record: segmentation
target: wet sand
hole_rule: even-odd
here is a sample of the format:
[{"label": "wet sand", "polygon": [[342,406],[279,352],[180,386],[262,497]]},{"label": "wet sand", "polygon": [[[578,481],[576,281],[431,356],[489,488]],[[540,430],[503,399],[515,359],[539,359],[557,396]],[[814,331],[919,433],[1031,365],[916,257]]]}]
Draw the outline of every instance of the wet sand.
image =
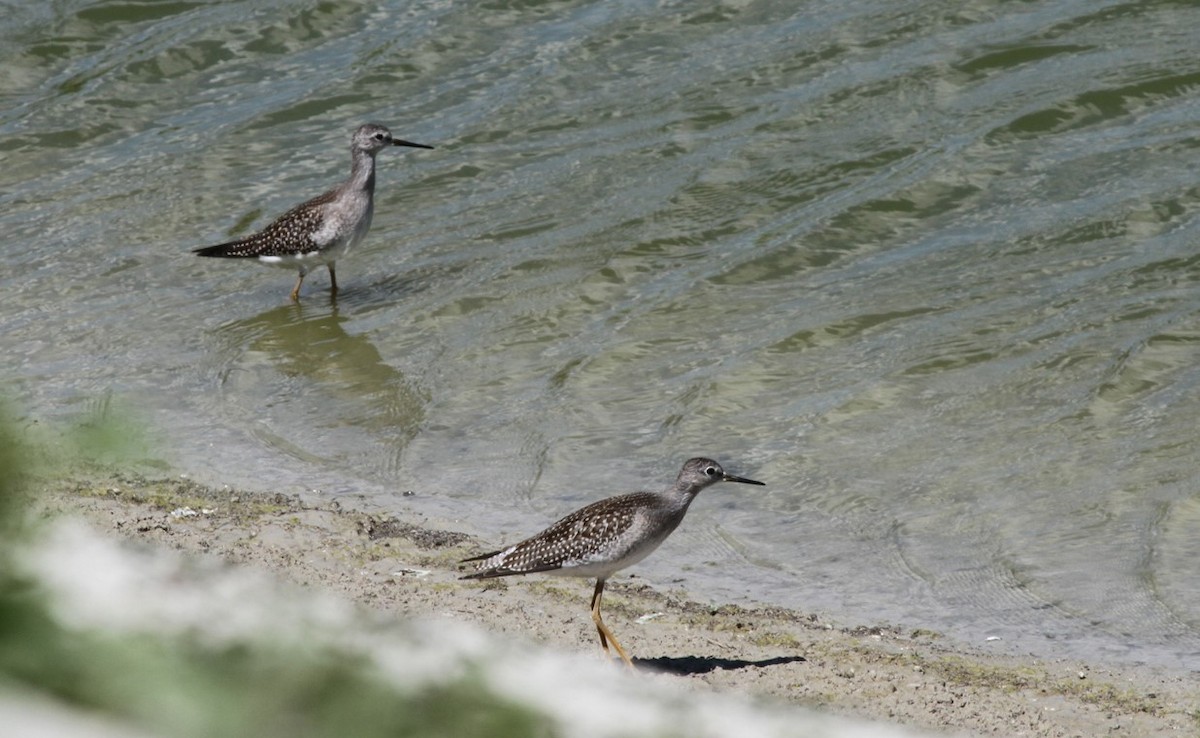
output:
[{"label": "wet sand", "polygon": [[[682,682],[695,689],[732,692],[911,727],[970,734],[1015,736],[1194,735],[1200,732],[1200,672],[1181,674],[1138,668],[994,656],[939,636],[892,625],[834,626],[811,614],[776,608],[752,608],[692,601],[685,592],[654,590],[640,581],[635,568],[610,580],[604,599],[605,620],[634,659],[639,678]],[[40,502],[47,514],[76,514],[114,536],[262,569],[299,585],[334,591],[364,607],[399,618],[417,616],[469,622],[508,638],[602,657],[588,608],[591,580],[537,576],[475,581],[459,579],[467,570],[458,560],[497,547],[502,541],[480,541],[455,531],[453,523],[382,518],[344,502],[315,504],[293,496],[210,488],[184,479],[154,480],[119,474],[101,479],[47,485]]]}]

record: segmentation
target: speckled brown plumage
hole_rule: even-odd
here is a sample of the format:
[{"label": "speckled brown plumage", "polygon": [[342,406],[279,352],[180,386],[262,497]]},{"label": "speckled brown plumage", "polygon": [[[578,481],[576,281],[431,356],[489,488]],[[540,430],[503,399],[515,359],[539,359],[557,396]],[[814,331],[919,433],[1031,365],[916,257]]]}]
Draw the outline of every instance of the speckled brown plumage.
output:
[{"label": "speckled brown plumage", "polygon": [[[482,570],[470,577],[482,578],[579,568],[593,561],[606,562],[620,560],[622,552],[627,556],[632,543],[627,536],[640,515],[660,504],[659,496],[648,492],[639,492],[598,501],[567,516],[537,535],[501,551],[496,551],[467,561],[483,559],[478,566]],[[624,538],[625,545],[619,545]]]},{"label": "speckled brown plumage", "polygon": [[600,602],[606,580],[615,572],[639,562],[655,550],[678,527],[695,495],[709,485],[723,481],[762,485],[756,481],[727,474],[716,461],[698,457],[686,462],[673,485],[658,493],[638,492],[600,500],[570,514],[536,535],[503,549],[463,560],[476,563],[477,571],[463,578],[480,579],[538,572],[567,576],[593,577],[597,579],[592,600],[592,614],[605,654],[610,641],[627,665],[633,664],[600,617]]},{"label": "speckled brown plumage", "polygon": [[312,238],[324,221],[322,207],[335,197],[337,191],[330,191],[297,206],[288,211],[261,231],[241,239],[193,250],[197,255],[212,257],[245,258],[278,257],[320,251],[320,245]]},{"label": "speckled brown plumage", "polygon": [[352,168],[350,177],[336,188],[292,208],[261,231],[245,238],[192,250],[198,255],[207,257],[256,258],[262,263],[296,268],[300,274],[290,297],[298,301],[300,287],[310,267],[315,264],[325,264],[330,272],[332,293],[337,293],[335,261],[359,243],[369,230],[373,214],[374,170],[376,152],[388,146],[432,147],[393,138],[386,127],[376,124],[365,124],[357,129],[352,139]]}]

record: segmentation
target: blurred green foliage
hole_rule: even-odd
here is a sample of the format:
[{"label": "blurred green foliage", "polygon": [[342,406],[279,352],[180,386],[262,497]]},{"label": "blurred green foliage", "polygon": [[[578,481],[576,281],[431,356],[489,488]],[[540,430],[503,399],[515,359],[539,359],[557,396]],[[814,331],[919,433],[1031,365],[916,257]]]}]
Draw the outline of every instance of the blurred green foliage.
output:
[{"label": "blurred green foliage", "polygon": [[0,597],[0,682],[14,680],[76,706],[101,713],[162,735],[185,737],[305,738],[427,736],[554,736],[547,720],[497,697],[472,677],[401,692],[376,673],[369,660],[333,650],[264,642],[220,648],[200,645],[190,638],[69,631],[53,623],[37,600],[5,588]]},{"label": "blurred green foliage", "polygon": [[16,422],[7,403],[0,399],[0,558],[4,557],[17,528],[22,499],[28,485],[28,458],[30,452],[18,433]]},{"label": "blurred green foliage", "polygon": [[54,426],[20,415],[9,402],[0,397],[0,558],[4,555],[6,548],[20,533],[24,510],[35,486],[34,481],[60,477],[101,466],[160,465],[151,459],[151,436],[135,411],[106,392],[87,402],[82,412],[64,426]]},{"label": "blurred green foliage", "polygon": [[0,688],[40,693],[89,714],[100,714],[156,735],[181,737],[312,738],[427,736],[554,736],[550,720],[493,694],[477,677],[468,677],[401,690],[383,676],[368,657],[309,640],[285,643],[269,633],[231,645],[213,646],[193,634],[131,633],[66,627],[55,618],[52,604],[35,579],[13,564],[18,546],[37,546],[36,528],[21,538],[12,534],[20,525],[33,467],[38,466],[39,483],[46,483],[46,468],[75,473],[73,453],[100,462],[145,453],[145,437],[129,413],[119,412],[108,399],[97,402],[76,428],[56,438],[68,451],[62,454],[22,422],[0,403]]}]

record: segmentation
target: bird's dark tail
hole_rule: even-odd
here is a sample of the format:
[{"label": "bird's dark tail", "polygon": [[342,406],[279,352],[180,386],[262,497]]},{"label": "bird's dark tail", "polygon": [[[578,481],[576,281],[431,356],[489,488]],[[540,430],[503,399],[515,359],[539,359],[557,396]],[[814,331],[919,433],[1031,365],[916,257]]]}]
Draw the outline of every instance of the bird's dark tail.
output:
[{"label": "bird's dark tail", "polygon": [[[483,579],[496,577],[501,575],[496,573],[495,570],[482,570],[460,577],[460,579]],[[460,560],[460,563],[464,563],[482,561],[492,557],[501,552],[500,550]]]},{"label": "bird's dark tail", "polygon": [[250,252],[245,248],[246,244],[245,240],[239,240],[193,249],[192,253],[204,257],[243,258],[248,258],[256,255]]},{"label": "bird's dark tail", "polygon": [[495,551],[460,560],[460,563],[472,562],[485,560],[501,552],[503,549]]}]

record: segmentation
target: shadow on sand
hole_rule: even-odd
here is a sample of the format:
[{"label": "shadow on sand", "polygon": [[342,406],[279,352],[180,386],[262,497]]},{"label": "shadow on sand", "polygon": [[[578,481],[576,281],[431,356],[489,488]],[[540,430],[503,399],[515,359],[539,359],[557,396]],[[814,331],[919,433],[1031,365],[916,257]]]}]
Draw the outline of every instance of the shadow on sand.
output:
[{"label": "shadow on sand", "polygon": [[748,668],[761,668],[805,661],[803,656],[784,656],[754,661],[738,659],[688,656],[682,657],[634,658],[635,667],[641,669],[684,676],[710,673],[718,669],[729,670]]}]

